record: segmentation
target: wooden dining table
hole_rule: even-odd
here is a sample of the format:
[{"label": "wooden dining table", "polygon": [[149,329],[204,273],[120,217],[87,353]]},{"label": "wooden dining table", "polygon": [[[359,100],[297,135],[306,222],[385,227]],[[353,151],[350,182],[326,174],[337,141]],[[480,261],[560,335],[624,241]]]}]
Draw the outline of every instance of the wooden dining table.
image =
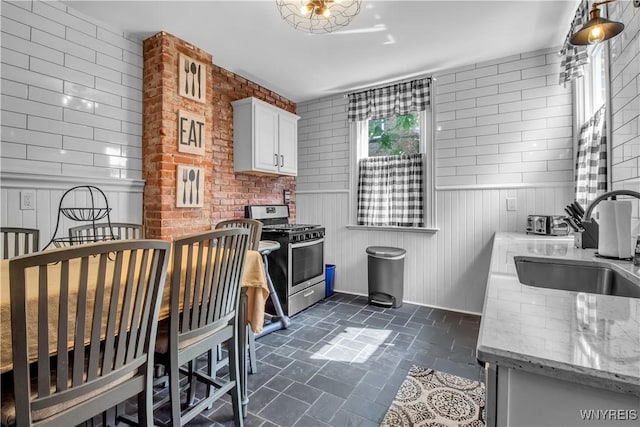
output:
[{"label": "wooden dining table", "polygon": [[[259,252],[251,250],[246,253],[242,282],[241,295],[238,314],[238,324],[243,325],[238,328],[238,341],[242,357],[239,365],[240,375],[241,395],[243,406],[243,411],[246,416],[246,406],[248,402],[247,391],[247,329],[244,325],[248,322],[255,333],[261,333],[264,320],[265,303],[269,293],[263,262]],[[0,374],[11,371],[13,367],[12,356],[10,285],[9,260],[0,260]],[[172,263],[170,259],[161,306],[159,314],[159,321],[170,316],[170,295],[172,271]],[[27,291],[27,310],[37,310],[37,288],[32,292]],[[55,292],[50,295],[49,302],[52,311],[58,311],[59,296]],[[37,316],[29,316],[34,319],[33,325],[28,325],[28,335],[35,337],[37,333]],[[69,264],[71,278],[79,274],[80,262]],[[29,347],[29,356],[31,362],[37,360],[37,348],[34,341],[34,348]],[[69,300],[76,300],[78,289],[70,288]],[[29,274],[37,274],[37,271],[27,271],[27,283],[29,283]],[[98,257],[94,257],[89,261],[98,263]],[[52,328],[57,331],[57,324]],[[53,348],[52,354],[56,353]]]}]

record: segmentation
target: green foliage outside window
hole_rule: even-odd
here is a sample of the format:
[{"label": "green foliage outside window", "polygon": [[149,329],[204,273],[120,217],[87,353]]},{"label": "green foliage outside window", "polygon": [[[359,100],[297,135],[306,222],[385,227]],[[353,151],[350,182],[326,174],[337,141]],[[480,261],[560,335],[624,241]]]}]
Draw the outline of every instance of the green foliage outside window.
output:
[{"label": "green foliage outside window", "polygon": [[419,118],[417,112],[404,115],[398,115],[387,118],[369,120],[369,156],[381,156],[411,154],[415,154],[420,152],[420,131]]}]

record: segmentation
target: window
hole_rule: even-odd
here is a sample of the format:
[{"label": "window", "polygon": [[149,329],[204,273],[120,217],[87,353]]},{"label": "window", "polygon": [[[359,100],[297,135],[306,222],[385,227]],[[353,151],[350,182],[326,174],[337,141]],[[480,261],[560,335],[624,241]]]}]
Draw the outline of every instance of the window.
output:
[{"label": "window", "polygon": [[402,115],[395,115],[391,117],[378,119],[370,119],[368,123],[368,157],[410,154],[417,154],[421,152],[420,135],[420,114],[416,112],[412,112]]},{"label": "window", "polygon": [[608,172],[607,121],[607,84],[605,44],[590,45],[588,54],[589,62],[582,67],[583,77],[575,79],[576,122],[577,134],[575,184],[575,197],[577,202],[584,206],[588,205],[598,196],[607,191]]},{"label": "window", "polygon": [[421,112],[413,112],[403,115],[395,115],[381,119],[368,119],[351,123],[352,161],[351,185],[352,187],[351,224],[364,225],[358,219],[358,203],[359,195],[358,191],[360,164],[360,159],[386,159],[387,164],[389,157],[406,157],[418,154],[422,154],[420,169],[421,179],[420,189],[421,209],[422,220],[419,225],[365,225],[368,227],[410,227],[406,229],[420,230],[431,232],[435,231],[435,199],[433,195],[433,179],[432,175],[433,167],[432,138],[432,111],[431,109]]},{"label": "window", "polygon": [[604,43],[594,45],[590,48],[588,56],[589,62],[583,66],[584,76],[575,80],[577,114],[576,115],[578,128],[591,118],[599,109],[605,105],[607,93],[606,90],[606,61]]},{"label": "window", "polygon": [[425,225],[432,225],[434,206],[432,192],[432,174],[431,131],[432,112],[430,105],[431,78],[424,78],[349,94],[348,118],[351,123],[350,139],[352,148],[352,223],[368,227],[401,227],[426,229]]}]

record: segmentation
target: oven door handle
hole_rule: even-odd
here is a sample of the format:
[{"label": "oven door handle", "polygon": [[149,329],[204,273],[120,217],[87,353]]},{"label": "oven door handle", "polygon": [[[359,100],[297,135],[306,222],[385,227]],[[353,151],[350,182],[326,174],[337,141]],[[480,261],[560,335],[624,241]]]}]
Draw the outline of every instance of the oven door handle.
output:
[{"label": "oven door handle", "polygon": [[298,243],[292,243],[291,246],[292,249],[300,248],[324,242],[324,238],[318,238],[320,239],[311,240]]}]

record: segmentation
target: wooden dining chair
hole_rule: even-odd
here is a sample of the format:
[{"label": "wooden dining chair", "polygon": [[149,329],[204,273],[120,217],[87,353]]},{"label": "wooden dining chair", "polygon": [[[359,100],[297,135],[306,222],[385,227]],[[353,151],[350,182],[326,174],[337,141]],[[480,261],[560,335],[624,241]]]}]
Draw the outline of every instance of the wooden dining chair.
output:
[{"label": "wooden dining chair", "polygon": [[[249,249],[257,251],[261,238],[263,223],[257,220],[253,219],[236,218],[238,219],[224,220],[216,224],[215,229],[232,228],[245,228],[249,230]],[[247,332],[249,365],[250,365],[251,373],[253,374],[257,373],[257,361],[255,339],[255,335],[249,324],[246,325]]]},{"label": "wooden dining chair", "polygon": [[15,258],[9,261],[13,371],[13,387],[3,386],[2,423],[19,426],[43,425],[52,426],[76,425],[106,411],[133,396],[138,398],[138,424],[144,426],[153,425],[152,383],[153,379],[153,356],[158,318],[171,244],[158,240],[137,240],[106,242],[68,247]]},{"label": "wooden dining chair", "polygon": [[[235,426],[243,426],[240,402],[238,335],[237,316],[241,283],[249,237],[247,229],[230,228],[195,234],[175,240],[173,247],[173,268],[171,282],[171,314],[168,322],[159,328],[156,346],[156,361],[165,364],[169,373],[169,396],[172,426],[184,425],[226,393],[231,395]],[[229,350],[229,380],[225,382],[217,375],[215,350],[217,346],[226,343]],[[207,353],[207,365],[204,371],[194,366],[197,358]],[[187,401],[183,412],[181,398],[181,384],[186,380],[184,388],[187,392]],[[197,383],[205,384],[205,396],[196,396]]]},{"label": "wooden dining chair", "polygon": [[261,236],[263,226],[262,222],[254,219],[237,218],[233,219],[225,220],[221,221],[216,224],[215,229],[234,228],[245,228],[249,230],[249,250],[258,250],[259,243]]},{"label": "wooden dining chair", "polygon": [[18,256],[33,253],[39,251],[39,229],[7,227],[0,227],[0,236],[2,243],[1,249],[2,251],[2,259],[7,259]]},{"label": "wooden dining chair", "polygon": [[72,242],[79,243],[88,243],[105,240],[119,240],[140,239],[144,238],[143,233],[142,225],[138,224],[113,222],[111,223],[89,223],[69,228],[69,236]]}]

